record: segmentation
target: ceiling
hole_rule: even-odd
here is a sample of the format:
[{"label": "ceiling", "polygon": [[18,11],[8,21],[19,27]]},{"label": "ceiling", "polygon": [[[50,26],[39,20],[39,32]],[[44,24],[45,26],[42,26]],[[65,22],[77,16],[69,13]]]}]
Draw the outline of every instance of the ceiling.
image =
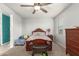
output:
[{"label": "ceiling", "polygon": [[[45,9],[49,12],[47,13],[45,13],[40,10],[38,11],[34,14],[32,14],[33,10],[34,10],[33,7],[20,7],[21,3],[5,3],[5,5],[6,5],[10,8],[12,9],[23,18],[44,18],[55,17],[57,15],[65,8],[70,4],[66,3],[54,3],[44,6],[41,7]],[[26,4],[27,6],[27,3]]]}]

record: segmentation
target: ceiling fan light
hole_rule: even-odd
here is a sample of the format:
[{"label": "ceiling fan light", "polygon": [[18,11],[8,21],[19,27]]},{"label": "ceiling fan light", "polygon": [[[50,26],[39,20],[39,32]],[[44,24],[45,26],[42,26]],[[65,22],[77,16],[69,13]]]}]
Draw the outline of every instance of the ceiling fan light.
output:
[{"label": "ceiling fan light", "polygon": [[36,10],[40,10],[40,6],[34,6],[35,11]]}]

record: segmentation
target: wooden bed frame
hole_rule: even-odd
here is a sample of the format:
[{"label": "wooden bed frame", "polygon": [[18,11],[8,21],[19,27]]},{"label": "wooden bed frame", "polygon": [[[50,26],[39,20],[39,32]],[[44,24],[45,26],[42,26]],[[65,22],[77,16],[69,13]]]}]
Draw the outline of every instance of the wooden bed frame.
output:
[{"label": "wooden bed frame", "polygon": [[[52,49],[52,41],[50,41],[42,39],[37,39],[30,41],[26,41],[26,51],[31,51],[32,50],[32,46],[35,45],[48,45],[48,50],[51,51]],[[43,32],[47,33],[45,31],[39,28],[35,29],[37,30],[32,31],[32,35],[34,32]]]}]

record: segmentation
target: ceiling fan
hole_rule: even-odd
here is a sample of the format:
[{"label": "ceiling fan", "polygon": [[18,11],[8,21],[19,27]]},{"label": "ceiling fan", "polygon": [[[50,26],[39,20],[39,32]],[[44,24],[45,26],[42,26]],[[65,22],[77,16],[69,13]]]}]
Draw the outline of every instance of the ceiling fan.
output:
[{"label": "ceiling fan", "polygon": [[23,4],[25,5],[19,5],[22,7],[33,7],[34,8],[34,12],[33,10],[32,14],[35,14],[36,11],[40,10],[44,12],[45,13],[49,12],[40,6],[45,6],[50,4],[52,3],[35,3],[32,5],[27,5]]}]

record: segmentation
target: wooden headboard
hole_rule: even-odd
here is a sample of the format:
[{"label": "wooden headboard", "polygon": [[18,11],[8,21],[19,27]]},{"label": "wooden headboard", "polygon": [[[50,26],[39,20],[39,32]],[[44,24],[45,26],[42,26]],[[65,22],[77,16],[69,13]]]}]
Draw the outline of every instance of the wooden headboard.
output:
[{"label": "wooden headboard", "polygon": [[35,32],[43,32],[47,33],[45,31],[40,28],[35,29],[33,32],[32,30],[32,34]]}]

